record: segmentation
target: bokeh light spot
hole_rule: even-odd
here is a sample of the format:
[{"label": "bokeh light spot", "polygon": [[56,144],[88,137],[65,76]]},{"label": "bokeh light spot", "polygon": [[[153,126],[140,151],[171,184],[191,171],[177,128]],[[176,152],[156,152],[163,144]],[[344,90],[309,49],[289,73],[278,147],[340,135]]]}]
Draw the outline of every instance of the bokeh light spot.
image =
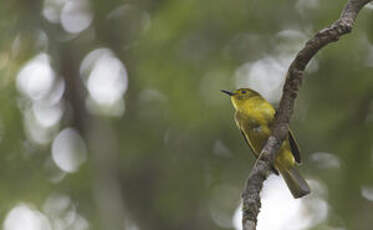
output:
[{"label": "bokeh light spot", "polygon": [[362,196],[366,199],[373,202],[373,186],[362,186],[361,191]]},{"label": "bokeh light spot", "polygon": [[29,98],[33,100],[40,100],[44,98],[48,94],[52,87],[55,78],[55,74],[53,70],[50,65],[50,58],[46,53],[41,53],[25,64],[25,65],[19,72],[17,78],[17,87],[19,91]]},{"label": "bokeh light spot", "polygon": [[65,30],[66,31],[70,33],[79,33],[88,28],[91,23],[93,19],[93,13],[91,12],[90,5],[88,0],[69,0],[64,6],[61,13],[61,17],[60,20],[62,25]]},{"label": "bokeh light spot", "polygon": [[298,0],[295,6],[295,7],[300,14],[303,15],[305,15],[303,14],[311,9],[315,9],[320,6],[319,0]]},{"label": "bokeh light spot", "polygon": [[234,194],[239,194],[240,192],[237,188],[228,184],[222,184],[224,185],[214,186],[210,199],[209,207],[209,211],[212,219],[217,226],[224,228],[232,228],[231,211],[233,211],[236,205],[232,205],[231,198],[233,193]]},{"label": "bokeh light spot", "polygon": [[127,88],[127,74],[123,64],[116,58],[109,56],[104,56],[98,60],[91,73],[88,80],[87,85],[90,95],[94,100],[100,104],[112,104],[121,98]]},{"label": "bokeh light spot", "polygon": [[213,153],[219,156],[227,158],[231,158],[232,157],[232,153],[230,149],[220,140],[216,140],[213,146]]},{"label": "bokeh light spot", "polygon": [[286,71],[288,65],[291,61],[290,57],[285,59],[283,58],[277,59],[273,57],[266,57],[253,63],[247,63],[237,69],[236,74],[236,84],[237,88],[246,87],[252,88],[260,93],[265,98],[271,103],[278,103],[282,94],[282,88],[284,83]]},{"label": "bokeh light spot", "polygon": [[50,219],[53,229],[58,229],[64,230],[62,229],[81,230],[85,230],[89,229],[89,225],[88,221],[77,212],[77,209],[71,198],[69,196],[62,194],[53,194],[48,197],[43,206],[43,211],[47,214]]},{"label": "bokeh light spot", "polygon": [[113,116],[119,116],[123,114],[124,110],[124,103],[123,98],[128,86],[128,78],[126,69],[124,65],[114,54],[110,49],[104,48],[100,48],[91,52],[84,58],[80,68],[80,72],[84,80],[89,93],[87,104],[89,111],[98,114]]},{"label": "bokeh light spot", "polygon": [[282,55],[287,54],[291,56],[295,56],[296,53],[304,46],[304,42],[307,40],[307,36],[302,32],[298,30],[290,29],[285,29],[276,34],[276,43],[277,45],[275,49]]},{"label": "bokeh light spot", "polygon": [[[258,216],[258,221],[257,230],[298,230],[307,229],[320,223],[326,219],[328,212],[328,206],[325,200],[321,199],[320,197],[313,193],[301,199],[294,199],[288,189],[285,183],[281,177],[272,175],[266,180],[261,194],[262,202],[261,210]],[[241,222],[242,218],[242,204],[237,208],[233,218],[233,223],[236,230],[241,230],[242,226]],[[314,183],[309,180],[312,192]]]},{"label": "bokeh light spot", "polygon": [[81,164],[86,161],[86,148],[85,144],[83,140],[76,130],[71,128],[66,128],[60,132],[55,138],[52,145],[52,157],[57,166],[64,171],[71,173],[77,171]]},{"label": "bokeh light spot", "polygon": [[55,125],[59,122],[62,117],[63,112],[63,108],[61,104],[57,104],[52,106],[48,106],[42,103],[34,103],[32,109],[35,117],[38,123],[45,127],[50,127]]},{"label": "bokeh light spot", "polygon": [[44,0],[42,15],[51,23],[59,23],[60,21],[60,14],[62,10],[63,7],[68,0]]},{"label": "bokeh light spot", "polygon": [[7,214],[7,215],[4,222],[4,230],[51,230],[51,227],[49,222],[46,216],[40,212],[36,210],[25,204],[20,204],[16,206]]},{"label": "bokeh light spot", "polygon": [[371,10],[373,10],[373,3],[371,2],[369,3],[364,7]]},{"label": "bokeh light spot", "polygon": [[48,127],[44,126],[40,123],[38,121],[31,109],[26,109],[24,112],[24,125],[26,134],[30,140],[34,143],[41,145],[44,145],[49,144],[55,134],[56,130],[55,131],[56,127]]},{"label": "bokeh light spot", "polygon": [[311,159],[317,167],[324,168],[340,168],[341,164],[339,158],[334,154],[323,152],[316,152],[311,155]]},{"label": "bokeh light spot", "polygon": [[64,214],[68,209],[71,204],[71,200],[69,196],[64,195],[60,194],[53,194],[48,197],[43,206],[43,211],[49,215],[55,217]]},{"label": "bokeh light spot", "polygon": [[50,182],[56,184],[62,181],[63,180],[67,173],[63,171],[59,168],[58,167],[53,160],[52,157],[48,157],[44,163],[43,167],[44,171]]}]

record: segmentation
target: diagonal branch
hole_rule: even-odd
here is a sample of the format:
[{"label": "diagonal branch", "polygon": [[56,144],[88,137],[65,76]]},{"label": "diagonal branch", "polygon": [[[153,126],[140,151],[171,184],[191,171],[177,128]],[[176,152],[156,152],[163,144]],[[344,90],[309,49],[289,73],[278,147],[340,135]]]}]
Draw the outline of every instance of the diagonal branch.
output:
[{"label": "diagonal branch", "polygon": [[283,140],[287,137],[289,120],[292,114],[294,105],[298,90],[301,85],[305,68],[311,59],[318,51],[331,42],[336,42],[343,35],[351,32],[355,20],[362,7],[373,0],[349,0],[343,10],[340,18],[331,25],[323,29],[314,35],[298,53],[288,69],[286,80],[283,90],[283,95],[274,122],[272,136],[270,136],[262,150],[260,159],[258,159],[249,176],[242,195],[243,205],[243,215],[242,222],[243,230],[256,230],[257,218],[261,205],[260,196],[260,192],[266,179],[271,173],[271,166],[280,147]]}]

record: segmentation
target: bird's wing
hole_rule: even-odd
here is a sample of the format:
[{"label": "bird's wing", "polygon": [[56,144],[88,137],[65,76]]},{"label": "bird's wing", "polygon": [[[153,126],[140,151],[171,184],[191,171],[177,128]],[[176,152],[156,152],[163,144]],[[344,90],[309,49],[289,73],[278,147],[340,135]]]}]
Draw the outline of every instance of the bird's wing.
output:
[{"label": "bird's wing", "polygon": [[240,116],[240,115],[237,111],[234,117],[234,118],[236,125],[242,134],[244,138],[245,141],[254,155],[258,156],[260,154],[256,152],[254,147],[250,140],[247,138],[244,132],[241,127],[240,120],[238,117]]},{"label": "bird's wing", "polygon": [[[243,136],[245,141],[249,147],[252,152],[253,152],[256,157],[260,156],[258,155],[260,154],[255,151],[253,146],[251,142],[250,143],[250,139],[248,139],[240,127],[240,130]],[[272,169],[274,173],[274,174],[279,175],[279,173],[272,165]]]},{"label": "bird's wing", "polygon": [[255,156],[257,156],[260,154],[256,152],[252,144],[248,138],[247,138],[242,129],[240,129],[241,132],[243,136],[245,141],[249,147],[252,152],[253,152]]},{"label": "bird's wing", "polygon": [[296,162],[300,164],[302,162],[300,153],[300,149],[294,137],[294,135],[290,128],[289,127],[288,138],[291,150],[292,153],[294,157]]},{"label": "bird's wing", "polygon": [[[241,125],[239,121],[238,116],[240,116],[240,114],[236,112],[235,116],[234,117],[235,122],[238,128],[243,136],[245,141],[256,158],[261,154],[256,152],[254,147],[249,138],[247,137],[246,136],[244,132],[241,127]],[[279,175],[279,173],[272,165],[272,168],[273,172],[277,175]]]}]

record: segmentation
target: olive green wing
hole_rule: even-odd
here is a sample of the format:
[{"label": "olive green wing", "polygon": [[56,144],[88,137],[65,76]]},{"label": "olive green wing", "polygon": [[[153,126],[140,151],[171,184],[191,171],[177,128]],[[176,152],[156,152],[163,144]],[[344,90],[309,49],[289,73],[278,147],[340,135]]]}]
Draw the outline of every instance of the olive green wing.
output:
[{"label": "olive green wing", "polygon": [[290,128],[288,134],[289,145],[290,144],[291,151],[294,157],[296,162],[300,164],[302,162],[301,158],[299,145],[297,143],[294,137],[294,135]]},{"label": "olive green wing", "polygon": [[255,150],[254,146],[252,144],[248,138],[246,136],[241,127],[240,120],[240,113],[236,112],[234,118],[237,128],[238,128],[243,136],[246,143],[249,147],[251,151],[252,151],[255,156],[259,155]]},{"label": "olive green wing", "polygon": [[242,130],[243,129],[240,129],[241,133],[243,136],[245,141],[249,147],[251,151],[252,151],[255,156],[259,155],[255,150],[252,144],[248,138],[246,136]]},{"label": "olive green wing", "polygon": [[[243,135],[245,141],[249,147],[250,149],[256,157],[260,154],[256,152],[255,152],[254,148],[252,144],[249,139],[248,139],[240,127],[241,134]],[[273,172],[277,175],[279,175],[279,173],[272,165],[272,168]]]}]

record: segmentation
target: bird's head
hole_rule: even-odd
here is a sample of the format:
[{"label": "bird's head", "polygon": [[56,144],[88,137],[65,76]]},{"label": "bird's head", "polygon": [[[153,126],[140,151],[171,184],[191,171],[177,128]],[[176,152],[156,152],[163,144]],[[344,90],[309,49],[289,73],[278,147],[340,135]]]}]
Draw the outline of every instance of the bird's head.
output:
[{"label": "bird's head", "polygon": [[253,90],[248,88],[240,88],[233,91],[223,90],[220,91],[230,96],[232,103],[236,110],[242,105],[246,102],[252,98],[256,96],[260,96],[260,94]]}]

